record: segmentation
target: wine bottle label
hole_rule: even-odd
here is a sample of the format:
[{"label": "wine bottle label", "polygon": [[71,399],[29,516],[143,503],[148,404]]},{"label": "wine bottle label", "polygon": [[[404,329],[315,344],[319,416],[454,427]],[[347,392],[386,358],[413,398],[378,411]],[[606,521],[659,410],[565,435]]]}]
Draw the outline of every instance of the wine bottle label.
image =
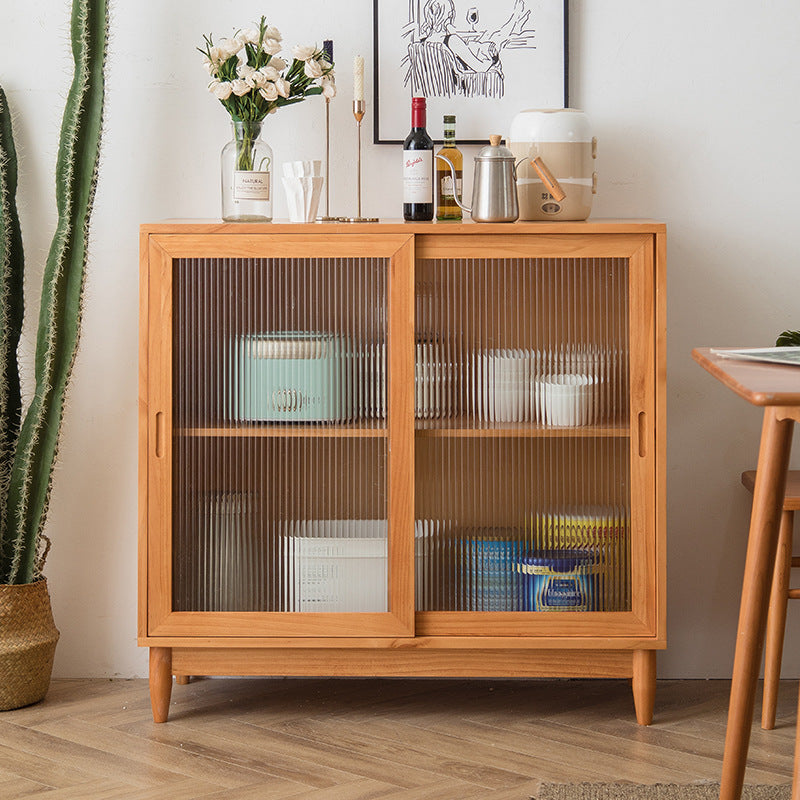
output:
[{"label": "wine bottle label", "polygon": [[235,200],[270,200],[270,171],[253,171],[237,170],[234,174],[234,178],[233,195]]},{"label": "wine bottle label", "polygon": [[[454,198],[452,175],[444,175],[441,180],[441,194],[443,198]],[[460,198],[462,192],[462,177],[457,177],[456,182],[457,193]]]},{"label": "wine bottle label", "polygon": [[432,150],[403,150],[403,203],[433,203],[432,163],[433,156]]}]

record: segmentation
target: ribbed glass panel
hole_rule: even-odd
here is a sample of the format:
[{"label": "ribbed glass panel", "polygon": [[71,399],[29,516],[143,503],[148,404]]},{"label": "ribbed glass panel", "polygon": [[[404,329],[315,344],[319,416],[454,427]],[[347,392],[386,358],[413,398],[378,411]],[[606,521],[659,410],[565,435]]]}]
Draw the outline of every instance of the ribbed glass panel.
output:
[{"label": "ribbed glass panel", "polygon": [[416,430],[416,609],[440,611],[630,611],[630,531],[628,267],[627,259],[460,259],[419,261],[416,280],[417,393]]},{"label": "ribbed glass panel", "polygon": [[173,608],[179,611],[383,611],[387,610],[386,389],[386,259],[211,259],[175,259],[173,281]]}]

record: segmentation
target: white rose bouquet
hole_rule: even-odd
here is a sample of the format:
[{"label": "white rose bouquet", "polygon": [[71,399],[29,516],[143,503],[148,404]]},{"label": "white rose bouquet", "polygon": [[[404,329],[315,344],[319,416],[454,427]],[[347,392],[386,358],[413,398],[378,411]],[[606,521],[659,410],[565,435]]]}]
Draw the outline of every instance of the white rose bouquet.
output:
[{"label": "white rose bouquet", "polygon": [[203,54],[205,66],[212,79],[208,86],[209,90],[222,104],[235,121],[260,121],[281,107],[302,102],[307,96],[323,94],[329,98],[335,94],[334,65],[325,52],[314,46],[295,46],[291,64],[280,57],[282,37],[277,28],[267,25],[266,18],[262,16],[258,27],[237,32],[232,38],[222,39],[216,45],[211,36],[203,36],[205,47],[197,48]]},{"label": "white rose bouquet", "polygon": [[[335,90],[332,54],[313,46],[298,46],[293,49],[291,63],[280,56],[282,48],[282,35],[278,29],[267,24],[263,15],[257,27],[238,31],[233,37],[214,42],[211,35],[204,36],[204,47],[197,48],[203,56],[205,67],[212,79],[207,88],[222,104],[230,115],[234,131],[234,139],[222,152],[222,172],[223,218],[227,220],[244,219],[271,219],[272,149],[259,139],[264,118],[282,107],[299,103],[309,96],[322,94],[327,98],[333,97]],[[245,185],[243,173],[249,173],[249,183]],[[234,159],[229,166],[227,153]]]}]

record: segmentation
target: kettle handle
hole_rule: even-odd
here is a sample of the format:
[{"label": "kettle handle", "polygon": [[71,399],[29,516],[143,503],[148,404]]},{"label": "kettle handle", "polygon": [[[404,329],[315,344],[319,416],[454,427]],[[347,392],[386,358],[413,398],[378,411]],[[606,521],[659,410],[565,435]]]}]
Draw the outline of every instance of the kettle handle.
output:
[{"label": "kettle handle", "polygon": [[531,165],[537,173],[548,191],[553,197],[556,202],[562,201],[567,195],[540,156],[536,156],[530,160]]},{"label": "kettle handle", "polygon": [[457,183],[454,165],[447,157],[437,154],[434,157],[447,163],[450,169],[453,183],[453,196],[458,206],[463,210],[471,214],[471,208],[464,205],[461,199],[459,199],[457,192]]}]

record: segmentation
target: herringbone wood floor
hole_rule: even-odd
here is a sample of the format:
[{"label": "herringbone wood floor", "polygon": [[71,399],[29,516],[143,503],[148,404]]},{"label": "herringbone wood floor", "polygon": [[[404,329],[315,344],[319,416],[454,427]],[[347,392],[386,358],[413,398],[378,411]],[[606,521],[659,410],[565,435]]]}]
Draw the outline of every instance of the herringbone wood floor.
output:
[{"label": "herringbone wood floor", "polygon": [[[0,715],[0,799],[107,800],[118,798],[185,800],[270,800],[281,798],[320,800],[457,800],[529,798],[541,781],[564,782],[624,780],[642,783],[719,780],[729,685],[723,681],[659,681],[654,725],[644,729],[635,723],[629,686],[623,681],[507,681],[318,679],[194,680],[189,686],[174,686],[170,722],[160,725],[152,724],[146,681],[55,680],[44,703]],[[767,732],[754,725],[746,782],[783,783],[791,781],[796,683],[783,682],[776,730]]]}]

